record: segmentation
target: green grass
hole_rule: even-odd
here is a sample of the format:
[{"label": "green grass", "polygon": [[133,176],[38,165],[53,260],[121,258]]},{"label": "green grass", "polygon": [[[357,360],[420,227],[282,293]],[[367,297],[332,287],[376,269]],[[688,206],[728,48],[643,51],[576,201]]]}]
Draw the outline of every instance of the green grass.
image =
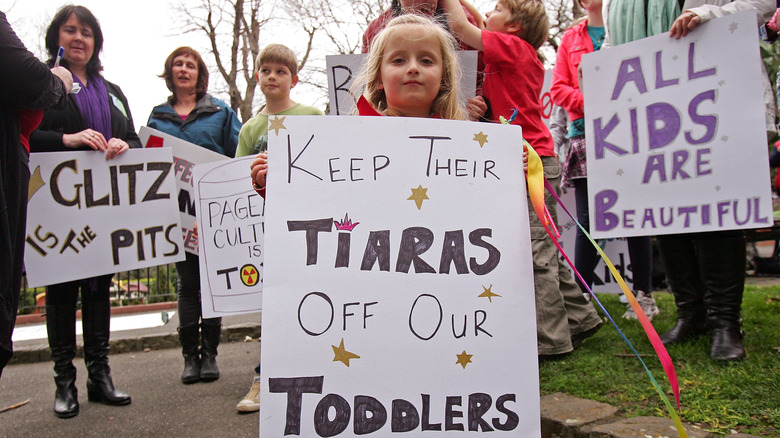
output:
[{"label": "green grass", "polygon": [[[682,421],[698,425],[709,432],[726,435],[734,431],[761,436],[780,436],[780,329],[780,286],[763,287],[747,286],[745,292],[742,311],[747,359],[738,363],[720,364],[709,359],[709,342],[706,336],[684,345],[670,346],[668,351],[674,363],[681,391]],[[604,402],[619,408],[625,416],[670,416],[641,364],[611,324],[607,323],[579,349],[562,361],[546,362],[540,365],[541,394],[563,392],[575,396]],[[639,353],[670,400],[674,404],[671,388],[650,344],[639,323],[620,319],[626,307],[618,302],[617,295],[598,295],[600,299]],[[675,326],[676,312],[673,297],[667,293],[654,293],[661,314],[652,321],[659,335]]]}]

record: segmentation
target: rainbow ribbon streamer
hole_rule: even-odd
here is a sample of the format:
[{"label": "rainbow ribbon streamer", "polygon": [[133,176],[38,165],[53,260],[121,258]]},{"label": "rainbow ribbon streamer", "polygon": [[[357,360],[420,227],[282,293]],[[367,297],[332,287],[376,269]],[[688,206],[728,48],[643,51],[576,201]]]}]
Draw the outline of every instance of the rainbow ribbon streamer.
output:
[{"label": "rainbow ribbon streamer", "polygon": [[[582,284],[586,284],[558,241],[560,235],[544,202],[544,192],[545,188],[556,200],[566,213],[577,225],[596,249],[628,299],[629,303],[637,316],[660,361],[674,393],[677,409],[674,408],[655,378],[637,351],[590,288],[586,286],[590,295],[595,301],[643,366],[655,389],[660,396],[676,427],[679,437],[684,438],[688,437],[677,411],[681,406],[678,379],[671,359],[661,340],[633,294],[614,265],[595,241],[564,205],[551,185],[544,177],[542,162],[538,154],[524,139],[523,143],[529,152],[527,178],[529,198],[536,213],[549,236]],[[515,117],[516,111],[510,121]],[[504,118],[501,123],[506,123]]]}]

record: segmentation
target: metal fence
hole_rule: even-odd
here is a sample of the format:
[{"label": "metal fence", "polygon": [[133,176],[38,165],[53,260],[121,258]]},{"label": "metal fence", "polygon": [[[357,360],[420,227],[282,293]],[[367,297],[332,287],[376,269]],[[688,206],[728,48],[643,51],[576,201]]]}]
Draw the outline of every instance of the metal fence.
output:
[{"label": "metal fence", "polygon": [[[112,284],[110,289],[112,306],[123,306],[170,301],[176,301],[176,270],[174,264],[170,264],[116,273],[112,279]],[[28,288],[26,277],[23,277],[18,314],[42,313],[45,302],[46,287]]]}]

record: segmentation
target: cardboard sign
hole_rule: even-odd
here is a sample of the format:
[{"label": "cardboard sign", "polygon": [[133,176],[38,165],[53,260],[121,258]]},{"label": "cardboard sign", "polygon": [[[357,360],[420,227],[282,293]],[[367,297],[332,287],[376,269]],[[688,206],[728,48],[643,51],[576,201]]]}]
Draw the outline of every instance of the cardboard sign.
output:
[{"label": "cardboard sign", "polygon": [[[352,115],[357,101],[350,93],[351,86],[356,77],[360,73],[363,61],[367,58],[367,54],[349,54],[345,55],[332,55],[326,56],[326,69],[327,73],[330,105],[329,115]],[[477,51],[457,51],[462,71],[460,85],[461,97],[464,101],[469,98],[475,96],[477,68]]]},{"label": "cardboard sign", "polygon": [[284,128],[269,134],[270,168],[266,214],[260,436],[417,436],[422,431],[438,431],[441,436],[475,436],[491,431],[491,436],[539,437],[540,421],[533,272],[519,126],[397,117],[322,117],[292,116],[284,119]]},{"label": "cardboard sign", "polygon": [[235,159],[196,165],[193,174],[194,188],[197,201],[198,234],[201,252],[199,259],[201,287],[201,301],[203,317],[208,318],[260,311],[262,302],[263,239],[263,221],[264,199],[254,191],[251,184],[250,167],[254,155]]},{"label": "cardboard sign", "polygon": [[195,206],[196,205],[193,187],[193,169],[196,164],[225,160],[229,158],[218,153],[151,128],[144,126],[139,130],[139,137],[145,148],[171,147],[173,155],[173,167],[177,189],[177,195],[178,207],[181,215],[182,233],[184,237],[184,250],[197,256],[198,252],[197,240],[193,235],[193,227],[196,219]]},{"label": "cardboard sign", "polygon": [[[597,240],[602,249],[612,262],[630,289],[633,290],[633,272],[626,238],[610,238]],[[577,230],[577,226],[573,219],[568,216],[562,208],[558,205],[557,216],[559,221],[560,243],[570,260],[576,264],[575,242]],[[594,270],[592,289],[594,293],[610,293],[617,294],[622,291],[603,260],[600,259]],[[575,214],[576,208],[576,202],[573,189],[569,188],[560,195],[561,200],[569,211]],[[563,256],[559,254],[559,265],[571,269]]]},{"label": "cardboard sign", "polygon": [[760,63],[755,11],[747,11],[711,21],[678,40],[663,34],[583,56],[589,201],[591,234],[598,238],[666,234],[764,227],[772,225],[772,210]]},{"label": "cardboard sign", "polygon": [[36,287],[180,261],[185,258],[177,204],[171,150],[166,148],[147,150],[131,149],[111,160],[106,160],[104,154],[91,151],[32,153],[30,159],[31,178],[29,193],[25,263],[29,285]]}]

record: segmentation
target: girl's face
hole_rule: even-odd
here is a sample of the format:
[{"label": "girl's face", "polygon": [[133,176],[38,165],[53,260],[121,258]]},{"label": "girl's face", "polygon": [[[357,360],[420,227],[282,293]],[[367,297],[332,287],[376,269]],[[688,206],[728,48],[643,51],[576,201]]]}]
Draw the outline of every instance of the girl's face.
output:
[{"label": "girl's face", "polygon": [[434,33],[420,26],[401,25],[396,27],[388,37],[380,68],[379,89],[384,90],[387,103],[387,114],[395,116],[420,117],[431,117],[431,107],[442,87],[443,63],[440,43]]},{"label": "girl's face", "polygon": [[92,29],[89,27],[80,23],[75,14],[71,14],[68,18],[66,22],[61,25],[59,31],[59,45],[65,49],[63,57],[71,67],[84,67],[88,63],[92,56],[94,51],[94,38]]},{"label": "girl's face", "polygon": [[176,90],[190,90],[194,91],[196,89],[199,73],[197,61],[192,55],[180,55],[174,58],[171,69],[174,88]]}]

